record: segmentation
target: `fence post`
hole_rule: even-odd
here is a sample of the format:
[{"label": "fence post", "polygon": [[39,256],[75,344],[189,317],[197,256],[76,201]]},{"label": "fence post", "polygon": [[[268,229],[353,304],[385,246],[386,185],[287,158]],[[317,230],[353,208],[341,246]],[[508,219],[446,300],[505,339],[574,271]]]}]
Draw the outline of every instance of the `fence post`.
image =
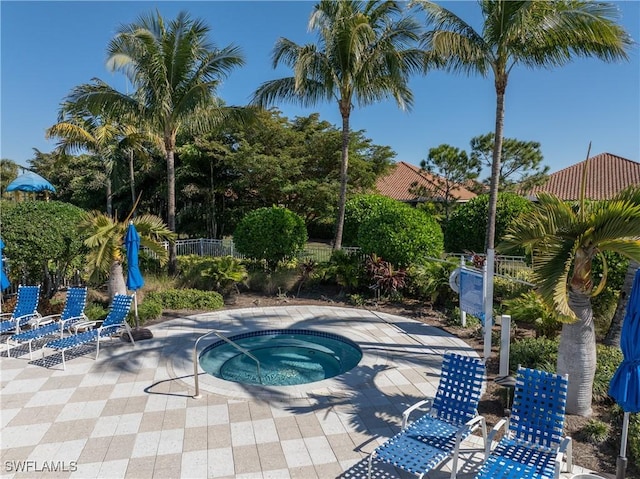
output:
[{"label": "fence post", "polygon": [[[463,311],[460,307],[460,312],[461,324],[463,328],[466,327],[466,311]],[[464,255],[461,255],[460,262],[460,267],[462,268],[466,266]]]},{"label": "fence post", "polygon": [[501,327],[500,355],[499,362],[499,372],[498,377],[504,377],[508,376],[509,372],[510,339],[510,327],[511,315],[500,315]]}]

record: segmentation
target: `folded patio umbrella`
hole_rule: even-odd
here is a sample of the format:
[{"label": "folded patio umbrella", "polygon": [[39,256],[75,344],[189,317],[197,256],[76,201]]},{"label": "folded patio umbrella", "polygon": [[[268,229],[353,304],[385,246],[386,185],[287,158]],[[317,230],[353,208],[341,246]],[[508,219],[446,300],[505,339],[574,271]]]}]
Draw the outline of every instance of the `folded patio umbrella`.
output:
[{"label": "folded patio umbrella", "polygon": [[623,353],[623,360],[612,378],[609,389],[609,395],[614,398],[624,411],[620,453],[617,460],[617,479],[625,479],[627,461],[626,454],[630,414],[640,412],[640,269],[638,269],[635,276],[624,319],[621,334],[620,346]]},{"label": "folded patio umbrella", "polygon": [[1,238],[0,239],[0,313],[2,313],[2,293],[6,288],[10,286],[10,282],[4,271],[4,258],[2,252],[5,246]]},{"label": "folded patio umbrella", "polygon": [[[126,250],[127,264],[127,276],[126,285],[128,290],[136,291],[144,286],[144,280],[139,268],[139,260],[138,256],[140,244],[140,237],[132,221],[131,221],[127,229],[124,240],[124,245]],[[134,311],[137,329],[139,325],[138,311],[136,294],[134,292]]]},{"label": "folded patio umbrella", "polygon": [[2,252],[5,246],[1,238],[0,239],[0,292],[10,286],[10,282],[7,277],[4,270],[4,258]]}]

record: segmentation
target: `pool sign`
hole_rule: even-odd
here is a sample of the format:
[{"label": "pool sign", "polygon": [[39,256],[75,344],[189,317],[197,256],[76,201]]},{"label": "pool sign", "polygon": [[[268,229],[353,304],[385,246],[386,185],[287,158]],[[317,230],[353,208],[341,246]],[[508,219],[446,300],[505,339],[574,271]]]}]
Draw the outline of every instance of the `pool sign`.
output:
[{"label": "pool sign", "polygon": [[464,268],[456,268],[450,278],[450,287],[460,295],[460,310],[484,320],[484,305],[483,274],[475,271]]},{"label": "pool sign", "polygon": [[484,304],[483,297],[484,293],[483,288],[483,274],[470,270],[462,269],[460,273],[460,308],[467,313],[479,318],[484,321]]}]

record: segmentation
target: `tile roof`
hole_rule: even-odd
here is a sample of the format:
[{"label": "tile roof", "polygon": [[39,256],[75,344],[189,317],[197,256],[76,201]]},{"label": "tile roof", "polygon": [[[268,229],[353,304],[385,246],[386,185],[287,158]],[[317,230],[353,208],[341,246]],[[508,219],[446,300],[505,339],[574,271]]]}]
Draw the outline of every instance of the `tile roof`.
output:
[{"label": "tile roof", "polygon": [[640,185],[640,163],[608,153],[602,153],[586,160],[549,175],[548,180],[543,186],[534,187],[528,194],[535,197],[537,193],[542,192],[550,193],[564,200],[579,200],[582,178],[582,173],[585,162],[588,161],[587,177],[585,195],[587,199],[596,200],[609,199],[627,187],[633,185]]},{"label": "tile roof", "polygon": [[[435,176],[423,171],[418,167],[401,161],[396,163],[388,175],[378,179],[376,183],[376,189],[382,195],[387,196],[400,201],[411,202],[421,201],[421,198],[416,195],[409,192],[412,184],[416,183],[425,187],[429,191],[434,191],[435,187],[427,180]],[[458,198],[458,201],[467,201],[475,197],[476,194],[461,186],[453,190],[453,194]]]}]

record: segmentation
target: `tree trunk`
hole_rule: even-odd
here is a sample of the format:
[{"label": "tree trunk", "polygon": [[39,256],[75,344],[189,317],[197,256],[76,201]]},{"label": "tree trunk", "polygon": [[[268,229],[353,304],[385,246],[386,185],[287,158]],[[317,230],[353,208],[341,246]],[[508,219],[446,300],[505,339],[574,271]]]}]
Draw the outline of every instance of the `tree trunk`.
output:
[{"label": "tree trunk", "polygon": [[[166,153],[167,171],[167,226],[172,232],[176,231],[175,221],[176,215],[175,175],[174,151],[171,145],[167,145]],[[169,275],[175,275],[177,268],[177,252],[175,242],[169,241],[169,252],[168,271]],[[171,139],[166,142],[170,143]]]},{"label": "tree trunk", "polygon": [[112,184],[110,176],[110,175],[109,171],[106,178],[106,210],[107,216],[111,218],[113,217],[112,212],[112,197],[113,199],[112,190]]},{"label": "tree trunk", "polygon": [[507,83],[507,74],[496,74],[495,82],[496,94],[495,137],[491,170],[490,195],[489,200],[487,226],[485,244],[485,250],[493,250],[495,246],[495,235],[496,221],[497,201],[499,188],[501,161],[501,157],[503,138],[504,116],[504,100]]},{"label": "tree trunk", "polygon": [[604,345],[619,347],[622,327],[626,310],[634,279],[636,272],[640,266],[640,263],[634,261],[630,261],[625,277],[618,301],[616,310],[611,322],[610,326],[603,341]]},{"label": "tree trunk", "polygon": [[558,353],[557,368],[558,374],[568,374],[567,413],[582,416],[590,416],[592,412],[591,405],[594,379],[596,367],[596,341],[592,307],[589,295],[570,290],[569,295],[569,306],[579,319],[578,321],[570,324],[564,324],[562,328]]},{"label": "tree trunk", "polygon": [[[129,167],[130,183],[130,187],[132,198],[132,209],[135,204],[136,200],[135,184],[134,165],[134,154],[133,150],[129,150]],[[132,215],[135,217],[135,210]]]},{"label": "tree trunk", "polygon": [[341,105],[342,121],[342,158],[340,176],[340,190],[338,214],[336,225],[336,229],[335,238],[333,246],[334,251],[340,250],[342,246],[346,201],[348,177],[349,133],[350,133],[349,118],[349,113],[348,108],[343,109]]},{"label": "tree trunk", "polygon": [[120,261],[113,261],[111,265],[110,270],[108,282],[108,292],[110,301],[112,301],[115,294],[127,294],[126,286],[122,264]]}]

